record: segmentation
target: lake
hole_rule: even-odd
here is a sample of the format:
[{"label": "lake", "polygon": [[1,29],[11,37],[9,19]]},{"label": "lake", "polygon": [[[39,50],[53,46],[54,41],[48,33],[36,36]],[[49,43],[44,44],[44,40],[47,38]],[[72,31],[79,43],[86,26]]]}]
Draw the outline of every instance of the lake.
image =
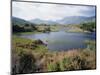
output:
[{"label": "lake", "polygon": [[86,48],[87,45],[86,45],[85,41],[88,40],[95,40],[96,38],[96,33],[95,32],[91,33],[78,33],[74,32],[76,33],[72,32],[58,31],[60,32],[54,32],[46,33],[32,34],[24,34],[18,35],[21,37],[31,39],[39,39],[43,41],[45,43],[47,43],[47,46],[49,50],[58,50],[56,51],[61,50],[66,50],[73,49],[82,48]]}]

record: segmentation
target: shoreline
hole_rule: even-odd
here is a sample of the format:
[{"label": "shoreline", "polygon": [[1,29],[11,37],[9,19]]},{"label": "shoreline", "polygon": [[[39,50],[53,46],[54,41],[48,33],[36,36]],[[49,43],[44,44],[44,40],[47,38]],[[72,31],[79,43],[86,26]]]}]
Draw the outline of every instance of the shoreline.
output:
[{"label": "shoreline", "polygon": [[[46,33],[48,32],[15,32],[13,33],[12,34],[12,35],[23,34],[37,34]],[[75,31],[77,32],[69,31],[65,31],[63,32],[70,33],[94,33],[96,31],[92,32],[79,32]],[[60,32],[58,31],[51,31],[47,33],[56,32]]]},{"label": "shoreline", "polygon": [[[96,50],[91,50],[91,48],[83,49],[76,49],[65,51],[51,51],[46,48],[47,47],[42,44],[42,43],[35,40],[26,39],[24,38],[20,38],[15,36],[15,38],[13,35],[12,42],[13,46],[12,47],[12,52],[13,56],[12,61],[13,59],[12,65],[13,65],[12,67],[14,70],[22,68],[23,70],[27,70],[27,69],[32,70],[33,70],[32,73],[37,72],[58,71],[59,68],[59,71],[64,71],[75,70],[80,69],[78,70],[88,69],[86,68],[91,69],[95,69],[96,67],[95,62],[96,64],[95,59],[96,61],[95,54]],[[35,66],[35,67],[29,69],[28,67],[24,68],[23,65],[25,65],[26,67],[27,62],[32,60],[33,61],[35,62],[29,63],[29,65],[30,67]],[[27,73],[31,73],[28,71],[27,71]],[[36,69],[38,68],[41,70]],[[94,44],[93,45],[94,47]],[[22,61],[23,60],[25,61]],[[21,61],[23,62],[20,62]]]}]

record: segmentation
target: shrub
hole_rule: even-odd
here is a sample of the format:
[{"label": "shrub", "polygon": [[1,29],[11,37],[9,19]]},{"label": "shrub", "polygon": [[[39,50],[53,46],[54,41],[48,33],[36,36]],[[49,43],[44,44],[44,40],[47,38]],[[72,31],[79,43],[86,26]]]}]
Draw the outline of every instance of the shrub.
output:
[{"label": "shrub", "polygon": [[36,61],[33,55],[30,53],[21,52],[20,54],[19,65],[18,70],[19,68],[19,73],[22,73],[20,74],[25,73],[29,73],[34,72],[36,67],[35,62]]},{"label": "shrub", "polygon": [[47,64],[47,67],[48,71],[60,71],[60,67],[59,63],[55,62],[57,63],[51,63]]},{"label": "shrub", "polygon": [[96,50],[96,45],[95,41],[87,40],[85,42],[87,45],[87,49],[94,51]]}]

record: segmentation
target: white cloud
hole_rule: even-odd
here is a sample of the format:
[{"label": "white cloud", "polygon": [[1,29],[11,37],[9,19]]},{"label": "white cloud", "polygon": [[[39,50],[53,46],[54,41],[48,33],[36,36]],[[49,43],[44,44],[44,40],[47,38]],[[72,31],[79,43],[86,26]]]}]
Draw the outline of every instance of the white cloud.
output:
[{"label": "white cloud", "polygon": [[89,11],[94,8],[92,6],[90,10],[90,7],[88,6],[81,6],[69,5],[65,5],[51,4],[38,3],[34,3],[22,2],[13,2],[12,5],[12,15],[16,17],[22,18],[27,20],[39,18],[39,19],[48,20],[55,20],[63,18],[67,16],[77,16],[88,15],[85,13],[86,14],[82,13],[82,11],[85,12],[86,11],[87,12]]}]

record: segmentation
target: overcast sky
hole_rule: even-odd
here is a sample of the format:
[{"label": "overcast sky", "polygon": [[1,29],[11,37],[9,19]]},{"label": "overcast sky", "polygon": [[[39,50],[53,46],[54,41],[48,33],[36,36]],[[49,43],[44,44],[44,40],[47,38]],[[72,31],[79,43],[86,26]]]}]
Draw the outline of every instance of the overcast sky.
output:
[{"label": "overcast sky", "polygon": [[94,16],[95,14],[95,7],[93,6],[82,6],[70,5],[66,5],[52,4],[37,3],[22,2],[13,2],[12,5],[12,16],[20,18],[27,20],[35,19],[39,18],[37,19],[48,20],[58,20],[68,16]]}]

